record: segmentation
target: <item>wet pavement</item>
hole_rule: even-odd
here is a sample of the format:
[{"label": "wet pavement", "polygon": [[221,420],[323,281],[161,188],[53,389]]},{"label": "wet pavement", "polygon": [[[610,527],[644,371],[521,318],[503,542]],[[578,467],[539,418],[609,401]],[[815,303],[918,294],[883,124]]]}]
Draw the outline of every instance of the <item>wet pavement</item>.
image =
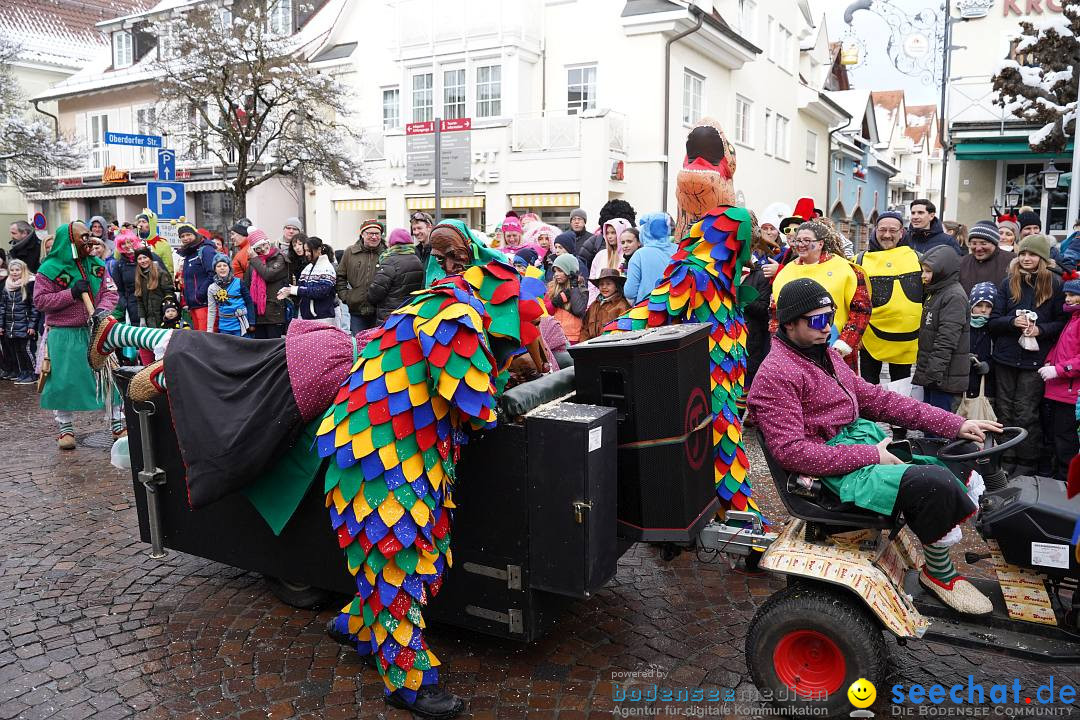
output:
[{"label": "wet pavement", "polygon": [[[162,562],[148,557],[148,546],[140,542],[130,474],[109,466],[108,450],[92,447],[104,426],[100,416],[77,414],[78,450],[59,454],[51,415],[39,410],[32,387],[0,383],[0,426],[5,427],[0,475],[0,718],[288,718],[409,717],[384,706],[380,680],[351,651],[329,640],[322,630],[332,611],[296,610],[277,601],[259,576],[173,551]],[[764,575],[753,576],[687,552],[667,563],[655,548],[638,544],[622,558],[616,578],[596,597],[574,604],[554,633],[529,647],[449,628],[432,627],[428,639],[444,663],[443,681],[468,700],[468,715],[486,720],[527,717],[574,719],[606,717],[626,705],[613,700],[613,686],[632,673],[656,673],[668,687],[731,691],[740,702],[701,704],[699,714],[761,718],[766,711],[747,707],[755,695],[743,657],[746,628],[757,607],[784,582]],[[1057,685],[1080,682],[1076,669],[1042,666],[917,641],[901,647],[890,641],[890,683],[924,683],[1011,682],[1018,677],[1024,688],[1037,688],[1053,673]],[[780,516],[775,496],[755,472],[767,512]],[[878,717],[894,714],[879,687]],[[1076,707],[1065,707],[1053,717],[1069,717]],[[760,456],[751,448],[755,468],[765,468]]]}]

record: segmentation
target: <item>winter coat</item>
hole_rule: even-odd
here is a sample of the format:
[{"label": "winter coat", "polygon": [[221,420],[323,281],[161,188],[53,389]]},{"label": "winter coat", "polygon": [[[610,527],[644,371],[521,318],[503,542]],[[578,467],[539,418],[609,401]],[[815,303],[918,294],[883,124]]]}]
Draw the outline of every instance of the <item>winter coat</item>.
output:
[{"label": "winter coat", "polygon": [[284,255],[279,251],[267,256],[254,255],[250,257],[249,266],[244,279],[244,286],[250,291],[253,273],[257,273],[262,279],[266,286],[266,299],[265,308],[262,314],[257,313],[251,325],[267,325],[282,324],[286,322],[285,300],[277,300],[277,293],[289,283],[289,267]]},{"label": "winter coat", "polygon": [[844,427],[860,417],[951,438],[956,436],[964,422],[964,418],[867,382],[850,369],[835,351],[826,350],[825,361],[828,371],[797,351],[781,338],[776,337],[769,354],[759,368],[747,400],[750,413],[763,434],[768,449],[788,471],[820,477],[842,475],[879,462],[879,453],[875,445],[825,445]]},{"label": "winter coat", "polygon": [[606,301],[597,300],[589,306],[584,316],[581,330],[578,341],[582,342],[602,334],[604,327],[630,309],[630,304],[622,294],[616,294]]},{"label": "winter coat", "polygon": [[41,241],[35,232],[31,231],[27,237],[19,241],[12,244],[8,254],[9,259],[18,259],[27,264],[30,273],[36,273],[41,261],[40,255],[41,251]]},{"label": "winter coat", "polygon": [[1080,386],[1080,311],[1067,312],[1069,318],[1055,345],[1046,358],[1047,364],[1053,365],[1058,376],[1046,382],[1044,395],[1047,399],[1072,405],[1076,403]]},{"label": "winter coat", "polygon": [[[45,324],[51,327],[85,327],[89,322],[89,315],[82,299],[77,300],[73,298],[69,287],[38,273],[35,277],[34,286],[33,305],[45,316]],[[115,308],[118,300],[114,282],[107,276],[103,278],[93,303],[95,310],[110,312]]]},{"label": "winter coat", "polygon": [[922,320],[919,332],[918,353],[912,379],[913,384],[950,393],[963,393],[968,387],[970,370],[969,311],[968,296],[959,283],[960,257],[950,248],[939,246],[930,250],[922,259],[922,263],[933,270],[931,281],[927,286],[922,308]]},{"label": "winter coat", "polygon": [[989,373],[982,375],[972,371],[969,377],[967,396],[973,398],[978,396],[981,388],[987,398],[995,397],[995,387],[994,366],[992,360],[992,338],[988,324],[980,328],[971,327],[969,332],[970,354],[976,357],[979,362],[986,362],[989,366]]},{"label": "winter coat", "polygon": [[[134,258],[130,259],[120,255],[113,264],[106,264],[116,285],[119,298],[117,309],[126,313],[129,323],[137,326],[143,317],[140,312],[140,304],[135,294],[135,278],[138,266]],[[162,259],[152,251],[151,256],[152,260],[160,265],[164,266]]]},{"label": "winter coat", "polygon": [[624,294],[633,306],[648,296],[659,283],[677,248],[675,244],[665,239],[650,238],[643,234],[642,238],[645,244],[631,256],[626,272],[627,280],[624,287]]},{"label": "winter coat", "polygon": [[380,324],[388,318],[392,312],[407,301],[411,293],[423,287],[425,277],[424,268],[412,244],[393,245],[380,256],[367,295],[367,302],[376,308],[376,320]]},{"label": "winter coat", "polygon": [[965,293],[970,294],[972,287],[981,282],[989,282],[998,287],[1008,273],[1009,264],[1016,257],[1013,253],[996,249],[990,257],[983,261],[979,261],[970,253],[962,258],[960,264],[960,281]]},{"label": "winter coat", "polygon": [[238,242],[235,247],[235,253],[231,262],[234,276],[241,279],[245,278],[249,265],[250,256],[248,250],[249,246],[249,242],[246,237]]},{"label": "winter coat", "polygon": [[747,356],[747,386],[751,383],[760,365],[771,349],[771,334],[769,330],[771,291],[770,281],[765,277],[759,265],[755,264],[749,274],[743,279],[742,284],[754,287],[758,292],[758,297],[744,307],[744,315],[747,326],[746,352]]},{"label": "winter coat", "polygon": [[330,260],[325,255],[321,255],[314,264],[308,264],[300,273],[297,284],[296,302],[299,310],[299,318],[307,320],[317,320],[335,317],[337,299],[335,295],[336,272]]},{"label": "winter coat", "polygon": [[34,290],[34,280],[29,280],[24,287],[13,290],[8,290],[4,283],[0,283],[0,328],[5,338],[27,338],[30,330],[37,332],[40,319],[40,314],[33,304]]},{"label": "winter coat", "polygon": [[143,239],[148,247],[159,256],[162,263],[170,275],[175,275],[173,252],[172,248],[166,240],[157,234],[157,229],[158,225],[157,216],[151,211],[145,209],[138,214],[146,216],[149,224],[148,236]]},{"label": "winter coat", "polygon": [[[1034,370],[1043,365],[1046,357],[1066,323],[1063,310],[1064,298],[1060,278],[1052,274],[1052,292],[1050,298],[1037,307],[1034,306],[1035,286],[1023,280],[1021,284],[1021,296],[1017,302],[1010,297],[1008,276],[1000,284],[989,324],[994,340],[992,356],[994,361],[1003,365],[1026,370]],[[1037,351],[1024,350],[1019,344],[1021,330],[1013,324],[1017,309],[1032,310],[1038,315],[1036,322],[1040,334],[1036,337],[1039,347]]]},{"label": "winter coat", "polygon": [[921,257],[933,248],[942,245],[950,247],[959,257],[960,251],[959,247],[953,238],[947,234],[941,221],[935,216],[928,228],[920,229],[909,227],[907,235],[907,242]]},{"label": "winter coat", "polygon": [[240,318],[245,317],[249,326],[255,314],[254,304],[248,291],[241,281],[230,274],[223,288],[221,282],[217,277],[208,289],[208,302],[207,331],[212,332],[235,333],[243,328]]},{"label": "winter coat", "polygon": [[188,308],[194,309],[207,307],[207,294],[209,286],[214,280],[213,261],[217,252],[213,244],[208,240],[202,240],[182,247],[177,251],[183,259],[182,271],[183,287],[183,299]]},{"label": "winter coat", "polygon": [[380,243],[377,247],[369,248],[360,240],[345,250],[336,270],[336,289],[339,299],[348,306],[351,314],[358,316],[373,316],[376,308],[368,301],[368,292],[375,273],[379,258],[386,249],[385,243]]},{"label": "winter coat", "polygon": [[174,291],[174,286],[172,277],[159,261],[159,278],[157,288],[151,290],[144,288],[142,296],[136,296],[136,301],[140,318],[145,321],[147,327],[157,328],[161,326],[162,319],[161,308],[161,302],[168,295],[172,295]]}]

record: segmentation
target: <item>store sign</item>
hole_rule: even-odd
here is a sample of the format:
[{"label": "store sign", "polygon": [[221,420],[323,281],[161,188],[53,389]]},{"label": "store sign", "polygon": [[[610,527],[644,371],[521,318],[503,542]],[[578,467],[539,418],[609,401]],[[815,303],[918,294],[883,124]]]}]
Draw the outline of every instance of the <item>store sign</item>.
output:
[{"label": "store sign", "polygon": [[60,186],[65,187],[76,187],[84,185],[82,177],[74,177],[72,178],[59,178],[57,182]]},{"label": "store sign", "polygon": [[1011,15],[1021,16],[1040,15],[1051,13],[1062,14],[1062,3],[1058,0],[1003,0],[1003,17],[1008,17]]},{"label": "store sign", "polygon": [[117,183],[126,183],[130,181],[129,171],[125,170],[119,170],[113,165],[109,165],[103,170],[102,177],[102,183],[108,184]]}]

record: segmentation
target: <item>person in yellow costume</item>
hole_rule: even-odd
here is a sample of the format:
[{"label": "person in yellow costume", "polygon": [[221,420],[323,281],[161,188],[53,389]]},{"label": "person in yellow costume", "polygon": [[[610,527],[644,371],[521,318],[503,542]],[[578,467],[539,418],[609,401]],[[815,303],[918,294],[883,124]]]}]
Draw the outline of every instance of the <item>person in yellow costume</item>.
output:
[{"label": "person in yellow costume", "polygon": [[904,241],[904,229],[901,213],[889,211],[879,217],[869,243],[869,249],[857,257],[857,262],[866,274],[870,288],[872,311],[870,322],[863,336],[863,345],[860,351],[860,374],[863,379],[873,384],[879,384],[883,364],[889,363],[889,380],[897,380],[909,377],[917,353],[923,291],[921,280],[921,268],[918,254]]},{"label": "person in yellow costume", "polygon": [[[838,352],[853,369],[857,367],[858,351],[871,314],[870,296],[863,271],[843,257],[830,229],[820,222],[810,221],[801,224],[789,244],[797,255],[794,261],[785,264],[775,277],[772,294],[775,300],[784,285],[798,278],[810,278],[821,284],[835,300],[837,306],[829,346]],[[771,314],[775,319],[775,304]]]}]

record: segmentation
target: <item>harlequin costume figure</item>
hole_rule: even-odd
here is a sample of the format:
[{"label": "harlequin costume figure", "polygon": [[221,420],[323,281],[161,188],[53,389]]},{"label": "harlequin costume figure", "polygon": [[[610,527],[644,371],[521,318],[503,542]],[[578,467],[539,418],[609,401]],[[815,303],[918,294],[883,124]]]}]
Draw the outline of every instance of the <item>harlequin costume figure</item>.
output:
[{"label": "harlequin costume figure", "polygon": [[752,495],[739,412],[747,363],[746,350],[747,330],[742,308],[758,295],[750,285],[742,285],[743,271],[750,259],[751,221],[749,211],[734,206],[735,194],[732,180],[736,165],[734,149],[715,120],[703,119],[688,135],[686,157],[675,188],[679,207],[677,231],[686,233],[656,290],[607,328],[622,331],[686,322],[702,322],[711,325],[709,345],[714,477],[716,491],[724,508],[761,513]]},{"label": "harlequin costume figure", "polygon": [[57,228],[52,250],[39,267],[34,284],[34,306],[43,314],[49,330],[46,339],[49,370],[42,386],[40,407],[54,411],[59,426],[58,445],[61,450],[75,449],[73,411],[101,411],[109,404],[110,425],[115,438],[123,435],[122,408],[109,394],[107,387],[86,362],[90,335],[88,328],[90,317],[85,298],[90,300],[95,312],[111,312],[119,301],[116,287],[108,274],[103,260],[90,254],[95,242],[84,223],[76,221]]},{"label": "harlequin costume figure", "polygon": [[[362,348],[343,332],[319,322],[294,320],[283,340],[249,340],[214,334],[133,328],[106,317],[94,331],[90,359],[97,365],[118,346],[131,345],[164,350],[163,361],[144,369],[132,380],[129,395],[138,400],[173,387],[170,400],[193,508],[236,490],[275,461],[275,451],[309,430],[316,449],[315,472],[321,458],[332,458],[323,486],[331,523],[357,585],[356,596],[330,624],[330,634],[372,658],[384,681],[387,702],[430,718],[450,718],[464,709],[461,700],[438,686],[438,660],[424,640],[422,606],[438,591],[452,559],[450,543],[454,470],[466,429],[494,426],[496,398],[504,384],[511,359],[527,350],[541,367],[538,321],[543,313],[544,283],[522,276],[502,259],[495,259],[460,221],[446,221],[431,230],[431,251],[443,277],[391,314],[383,326],[364,334],[367,342]],[[250,379],[242,392],[235,386],[240,375]],[[199,388],[199,393],[184,393],[188,384]]]}]

